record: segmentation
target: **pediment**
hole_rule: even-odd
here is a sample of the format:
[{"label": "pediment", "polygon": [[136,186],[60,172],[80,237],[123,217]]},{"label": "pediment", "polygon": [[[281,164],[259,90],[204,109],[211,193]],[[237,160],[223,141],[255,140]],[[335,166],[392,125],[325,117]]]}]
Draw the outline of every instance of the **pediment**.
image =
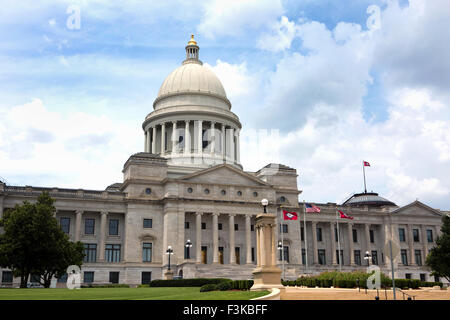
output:
[{"label": "pediment", "polygon": [[270,185],[260,179],[249,174],[241,170],[235,168],[231,166],[225,164],[216,166],[203,170],[194,173],[181,178],[181,180],[187,181],[195,183],[214,183],[234,185],[266,186]]},{"label": "pediment", "polygon": [[410,204],[407,205],[403,207],[401,207],[393,211],[391,214],[396,216],[427,217],[427,216],[437,218],[435,217],[440,217],[443,215],[439,211],[432,208],[416,200]]}]

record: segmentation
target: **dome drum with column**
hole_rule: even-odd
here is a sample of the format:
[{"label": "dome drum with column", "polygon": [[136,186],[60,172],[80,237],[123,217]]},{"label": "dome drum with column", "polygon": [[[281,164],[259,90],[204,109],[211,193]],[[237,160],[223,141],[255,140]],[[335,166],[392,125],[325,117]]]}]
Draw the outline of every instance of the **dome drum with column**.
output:
[{"label": "dome drum with column", "polygon": [[199,48],[192,36],[186,48],[186,59],[180,67],[175,70],[165,79],[153,104],[154,110],[146,118],[143,124],[145,139],[145,151],[153,153],[169,159],[168,164],[178,166],[201,168],[224,163],[236,166],[242,169],[240,162],[239,135],[241,124],[238,117],[231,111],[231,104],[220,81],[215,74],[198,60],[198,54]]}]

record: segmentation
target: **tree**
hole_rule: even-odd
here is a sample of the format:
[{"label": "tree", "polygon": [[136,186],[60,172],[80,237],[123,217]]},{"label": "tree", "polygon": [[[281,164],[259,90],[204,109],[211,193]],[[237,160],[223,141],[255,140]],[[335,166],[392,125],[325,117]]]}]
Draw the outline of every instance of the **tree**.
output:
[{"label": "tree", "polygon": [[436,246],[431,249],[426,259],[426,264],[430,267],[432,271],[432,275],[446,278],[450,283],[450,217],[444,214],[442,219],[441,234],[436,240]]},{"label": "tree", "polygon": [[59,277],[64,274],[68,266],[73,265],[81,266],[84,253],[82,242],[73,243],[69,241],[69,237],[62,231],[53,215],[55,211],[53,204],[53,199],[45,192],[38,197],[37,203],[33,204],[26,201],[21,205],[16,205],[14,209],[6,213],[0,223],[4,229],[4,233],[0,237],[0,265],[11,269],[15,275],[21,278],[20,288],[25,288],[30,274],[35,274],[40,276],[40,283],[46,287],[49,287],[53,276]]}]

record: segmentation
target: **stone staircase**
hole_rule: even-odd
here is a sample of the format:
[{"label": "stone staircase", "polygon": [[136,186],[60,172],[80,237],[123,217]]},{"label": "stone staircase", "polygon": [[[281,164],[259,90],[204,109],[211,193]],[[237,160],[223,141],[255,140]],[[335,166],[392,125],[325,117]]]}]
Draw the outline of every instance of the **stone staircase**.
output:
[{"label": "stone staircase", "polygon": [[199,264],[195,266],[195,278],[215,278],[219,277],[224,278],[228,278],[234,280],[243,280],[252,279],[253,275],[251,274],[256,267],[256,265],[215,265],[209,264],[207,265],[203,264]]}]

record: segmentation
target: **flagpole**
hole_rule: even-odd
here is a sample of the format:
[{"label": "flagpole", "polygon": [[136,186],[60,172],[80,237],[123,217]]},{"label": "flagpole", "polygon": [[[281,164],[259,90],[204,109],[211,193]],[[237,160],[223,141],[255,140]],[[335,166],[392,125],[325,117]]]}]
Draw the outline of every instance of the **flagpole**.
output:
[{"label": "flagpole", "polygon": [[340,245],[340,239],[339,222],[337,209],[336,207],[336,211],[337,227],[338,245],[338,250],[339,268],[340,272],[342,272],[342,266],[341,268],[342,262],[341,252]]},{"label": "flagpole", "polygon": [[306,208],[305,201],[303,201],[304,203],[304,213],[303,217],[304,223],[304,232],[305,250],[305,273],[307,273],[308,265],[308,246],[307,241],[306,218]]},{"label": "flagpole", "polygon": [[[283,272],[283,280],[287,280],[285,278],[285,272],[284,255],[284,235],[283,237],[284,232],[283,227],[284,217],[282,217],[281,219],[280,217],[281,224],[280,222],[281,230],[281,253]],[[280,204],[280,212],[282,215],[282,209],[281,211],[282,206]]]},{"label": "flagpole", "polygon": [[364,159],[362,163],[363,165],[363,170],[364,184],[365,193],[367,193],[366,185],[365,170]]}]

